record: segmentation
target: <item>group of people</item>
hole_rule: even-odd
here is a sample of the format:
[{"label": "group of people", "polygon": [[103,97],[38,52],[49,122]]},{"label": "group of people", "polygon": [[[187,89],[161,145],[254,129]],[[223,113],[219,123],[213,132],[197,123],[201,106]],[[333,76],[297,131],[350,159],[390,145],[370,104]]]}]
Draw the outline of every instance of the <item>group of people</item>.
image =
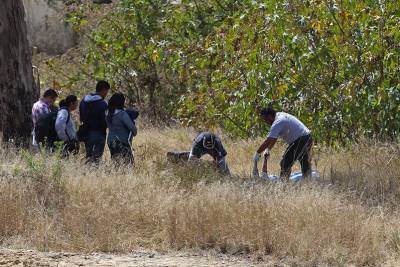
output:
[{"label": "group of people", "polygon": [[[33,132],[33,145],[37,146],[41,145],[54,150],[58,144],[61,144],[62,153],[65,157],[72,153],[76,154],[79,150],[79,142],[84,142],[85,146],[87,162],[91,162],[98,163],[104,152],[106,142],[111,152],[111,158],[128,164],[133,163],[133,152],[131,146],[132,138],[137,135],[137,130],[135,121],[140,113],[134,109],[125,109],[125,96],[121,93],[117,93],[113,94],[107,103],[105,99],[110,90],[110,86],[108,82],[104,81],[99,81],[96,86],[96,92],[85,96],[80,103],[75,95],[70,95],[59,102],[59,108],[55,105],[58,95],[56,91],[52,89],[48,89],[44,92],[43,97],[33,105],[32,112],[32,119],[34,128]],[[70,114],[79,107],[80,126],[76,129],[76,124]]]},{"label": "group of people", "polygon": [[[104,152],[106,142],[109,148],[112,159],[128,164],[134,163],[133,150],[131,145],[133,137],[137,135],[136,120],[139,114],[135,109],[125,109],[125,96],[121,93],[114,93],[107,103],[105,99],[110,89],[109,83],[105,81],[99,81],[96,86],[96,92],[85,96],[80,103],[75,95],[70,95],[59,102],[59,109],[54,105],[58,96],[56,90],[50,89],[45,91],[42,98],[32,106],[32,118],[34,127],[33,134],[33,141],[34,145],[42,144],[54,149],[56,141],[61,141],[63,154],[67,156],[71,153],[77,153],[79,148],[79,142],[85,142],[86,158],[87,162],[98,163]],[[261,109],[260,118],[271,127],[269,135],[256,151],[253,159],[256,165],[260,159],[263,152],[263,161],[262,177],[268,177],[267,163],[270,153],[278,138],[282,138],[288,145],[280,164],[281,170],[280,177],[287,180],[291,173],[291,169],[296,161],[300,161],[303,177],[311,176],[311,149],[313,141],[311,135],[311,131],[298,119],[294,116],[284,112],[278,112],[271,108]],[[181,153],[179,157],[189,161],[201,158],[205,154],[212,156],[219,170],[226,175],[231,175],[226,159],[227,152],[224,147],[220,138],[211,132],[201,132],[195,137],[190,151]],[[77,130],[71,113],[79,107],[80,125]]]},{"label": "group of people", "polygon": [[[280,163],[281,170],[280,177],[284,180],[288,180],[293,166],[296,161],[300,162],[303,177],[311,177],[311,150],[313,142],[311,135],[311,131],[298,119],[294,116],[284,112],[277,112],[272,108],[265,108],[260,111],[260,118],[271,127],[268,137],[266,139],[257,150],[253,159],[256,166],[258,162],[262,157],[261,155],[263,152],[263,166],[261,174],[261,178],[268,179],[267,163],[270,156],[270,152],[276,143],[278,138],[282,138],[288,145]],[[202,132],[195,138],[190,152],[169,153],[170,158],[176,158],[191,161],[206,154],[210,155],[214,160],[217,166],[221,172],[227,175],[231,175],[227,162],[225,158],[227,153],[219,137],[212,133],[208,132]],[[257,176],[259,175],[257,170]]]}]

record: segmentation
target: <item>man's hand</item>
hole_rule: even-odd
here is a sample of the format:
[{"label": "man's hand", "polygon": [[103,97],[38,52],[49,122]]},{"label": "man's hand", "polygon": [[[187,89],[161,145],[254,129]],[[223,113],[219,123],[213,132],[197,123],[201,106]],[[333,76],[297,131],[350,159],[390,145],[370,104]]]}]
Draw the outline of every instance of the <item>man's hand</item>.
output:
[{"label": "man's hand", "polygon": [[275,144],[277,140],[276,138],[272,138],[268,137],[259,148],[257,151],[259,153],[261,153],[267,149],[270,151],[273,147]]},{"label": "man's hand", "polygon": [[268,148],[267,148],[264,153],[264,159],[267,160],[268,160],[270,156],[270,152]]},{"label": "man's hand", "polygon": [[259,161],[261,156],[260,153],[256,152],[253,158],[254,162],[258,162]]}]

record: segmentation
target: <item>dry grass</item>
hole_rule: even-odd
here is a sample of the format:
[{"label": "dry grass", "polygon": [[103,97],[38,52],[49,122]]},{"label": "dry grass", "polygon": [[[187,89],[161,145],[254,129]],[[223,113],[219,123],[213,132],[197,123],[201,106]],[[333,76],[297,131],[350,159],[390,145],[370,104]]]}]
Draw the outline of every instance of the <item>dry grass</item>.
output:
[{"label": "dry grass", "polygon": [[[215,170],[206,166],[172,166],[165,161],[165,153],[169,150],[183,150],[189,148],[195,132],[181,129],[144,129],[135,141],[137,164],[135,169],[114,169],[107,160],[99,169],[83,166],[79,159],[64,161],[46,155],[23,153],[10,149],[1,149],[0,196],[0,243],[4,246],[37,248],[43,250],[59,250],[125,252],[139,248],[148,248],[160,250],[181,249],[200,249],[235,254],[247,254],[264,257],[272,257],[292,263],[307,266],[318,264],[335,265],[353,264],[358,265],[396,265],[400,257],[400,216],[393,203],[399,200],[400,160],[398,147],[378,145],[370,147],[362,143],[347,151],[319,151],[318,169],[324,174],[320,182],[305,182],[297,184],[267,183],[248,179],[251,167],[251,156],[259,141],[236,141],[223,137],[229,152],[228,160],[232,171],[237,177],[230,179],[219,176]],[[272,159],[275,174],[277,170],[281,148],[277,148]]]}]

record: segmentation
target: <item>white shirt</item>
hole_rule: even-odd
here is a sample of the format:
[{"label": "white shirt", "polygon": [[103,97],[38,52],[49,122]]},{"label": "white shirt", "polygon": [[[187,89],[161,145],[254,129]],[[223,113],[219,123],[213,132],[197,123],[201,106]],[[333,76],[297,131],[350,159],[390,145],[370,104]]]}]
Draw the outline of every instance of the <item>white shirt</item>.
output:
[{"label": "white shirt", "polygon": [[276,115],[275,120],[272,125],[268,137],[278,139],[276,138],[281,137],[287,144],[291,144],[297,139],[303,136],[310,134],[311,132],[301,121],[292,115],[282,112],[277,112]]}]

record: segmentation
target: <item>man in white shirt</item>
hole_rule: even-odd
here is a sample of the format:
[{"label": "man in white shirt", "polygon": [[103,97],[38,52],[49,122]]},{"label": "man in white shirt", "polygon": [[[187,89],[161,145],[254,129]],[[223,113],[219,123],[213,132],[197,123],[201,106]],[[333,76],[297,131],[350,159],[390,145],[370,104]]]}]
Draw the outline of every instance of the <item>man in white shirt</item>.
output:
[{"label": "man in white shirt", "polygon": [[270,132],[267,138],[259,148],[254,156],[254,161],[258,162],[261,156],[261,153],[265,151],[264,156],[264,162],[262,176],[267,176],[267,166],[266,162],[269,158],[270,152],[279,137],[283,139],[288,145],[280,164],[281,166],[280,178],[288,180],[291,173],[291,169],[296,160],[300,161],[303,177],[309,177],[311,174],[311,152],[312,142],[311,131],[298,119],[292,115],[282,112],[277,112],[271,108],[266,108],[261,110],[260,115],[261,117],[267,124],[271,126]]}]

